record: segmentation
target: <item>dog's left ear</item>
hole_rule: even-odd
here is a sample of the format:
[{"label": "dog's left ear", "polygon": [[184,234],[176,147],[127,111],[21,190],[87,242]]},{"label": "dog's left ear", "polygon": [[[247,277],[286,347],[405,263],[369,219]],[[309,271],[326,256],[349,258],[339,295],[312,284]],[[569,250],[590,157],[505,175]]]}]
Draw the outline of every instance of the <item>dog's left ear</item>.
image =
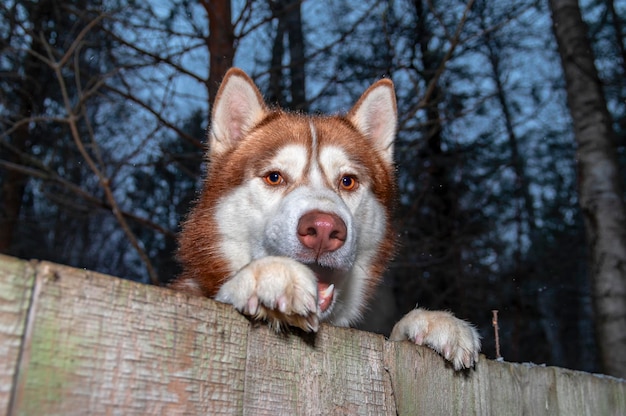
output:
[{"label": "dog's left ear", "polygon": [[395,138],[397,125],[397,114],[396,99],[392,80],[384,79],[378,81],[367,89],[347,115],[347,118],[367,137],[371,140],[374,148],[378,150],[388,163],[393,163],[393,143]]}]

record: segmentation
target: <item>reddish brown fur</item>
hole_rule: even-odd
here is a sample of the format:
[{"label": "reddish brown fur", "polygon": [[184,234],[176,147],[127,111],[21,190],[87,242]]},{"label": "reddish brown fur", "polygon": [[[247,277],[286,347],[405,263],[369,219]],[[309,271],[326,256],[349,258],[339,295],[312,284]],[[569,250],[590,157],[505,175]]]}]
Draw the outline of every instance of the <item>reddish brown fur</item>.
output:
[{"label": "reddish brown fur", "polygon": [[[182,227],[180,235],[178,257],[183,266],[183,273],[171,286],[176,289],[211,297],[215,296],[221,286],[234,272],[219,252],[220,238],[213,211],[219,199],[245,181],[252,179],[255,175],[264,174],[261,170],[269,159],[286,143],[301,143],[309,149],[312,142],[310,124],[312,120],[318,135],[318,150],[329,143],[346,149],[346,154],[354,160],[355,164],[363,169],[375,196],[388,209],[387,230],[377,258],[371,266],[366,295],[367,299],[372,296],[393,253],[395,236],[391,226],[391,209],[395,200],[395,184],[393,167],[388,165],[378,153],[370,150],[372,146],[368,141],[345,116],[311,117],[277,111],[269,111],[267,116],[242,138],[238,145],[215,158],[211,159],[201,195]],[[184,284],[190,280],[197,282],[202,290],[195,290]],[[363,306],[367,303],[364,299]]]}]

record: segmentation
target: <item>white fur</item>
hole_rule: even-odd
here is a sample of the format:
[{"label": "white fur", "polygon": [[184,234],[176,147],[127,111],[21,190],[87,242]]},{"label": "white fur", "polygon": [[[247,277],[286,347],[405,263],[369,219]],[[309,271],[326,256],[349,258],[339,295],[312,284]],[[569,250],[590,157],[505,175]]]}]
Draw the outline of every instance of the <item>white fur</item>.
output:
[{"label": "white fur", "polygon": [[391,341],[399,341],[407,339],[419,345],[427,345],[439,353],[452,363],[456,370],[471,367],[478,359],[478,353],[480,349],[480,339],[477,332],[470,324],[455,317],[451,313],[443,311],[430,311],[422,309],[415,309],[403,317],[394,327],[390,337]]},{"label": "white fur", "polygon": [[[274,257],[268,256],[253,261],[248,264],[223,285],[216,296],[216,300],[231,304],[239,310],[249,315],[267,318],[267,311],[276,310],[284,317],[284,321],[291,325],[304,325],[303,329],[316,331],[319,325],[317,299],[317,286],[315,275],[306,266],[286,257]],[[279,328],[283,322],[271,322]]]},{"label": "white fur", "polygon": [[[387,211],[373,194],[367,169],[353,162],[346,150],[335,144],[320,145],[314,124],[310,121],[311,147],[286,142],[269,162],[257,172],[251,172],[241,185],[221,197],[214,211],[218,232],[213,238],[218,239],[222,256],[236,272],[219,289],[216,299],[233,305],[240,311],[257,319],[264,319],[277,328],[286,325],[296,326],[308,331],[317,331],[320,320],[347,327],[359,320],[370,270],[386,233]],[[416,309],[397,323],[392,332],[391,340],[409,339],[418,344],[428,345],[440,353],[458,369],[473,366],[478,359],[480,341],[477,332],[472,326],[449,313]],[[241,71],[233,71],[221,89],[214,110],[210,138],[210,158],[220,157],[221,153],[237,146],[238,142],[268,112],[255,86]],[[397,121],[393,84],[381,80],[367,91],[348,115],[348,119],[370,140],[372,151],[377,152],[390,167],[393,163],[393,143]],[[306,250],[298,238],[298,227],[301,216],[312,211],[328,213],[341,220],[346,226],[346,238],[341,248],[317,256],[311,266],[311,252]],[[279,171],[287,183],[283,186],[270,186],[263,181],[263,174]],[[350,191],[342,190],[339,184],[345,174],[359,179],[358,187]],[[327,309],[320,311],[326,304],[331,292],[334,296]],[[199,285],[186,282],[188,289],[198,290]],[[318,278],[325,292],[318,293]]]},{"label": "white fur", "polygon": [[[221,199],[216,210],[216,216],[222,242],[222,254],[239,273],[221,288],[218,299],[229,300],[239,309],[245,306],[242,293],[248,293],[250,273],[247,266],[251,262],[270,257],[277,258],[286,257],[306,263],[306,259],[301,256],[301,245],[296,232],[300,217],[310,211],[321,211],[334,214],[343,220],[347,229],[347,237],[342,247],[319,258],[319,265],[337,270],[333,274],[335,289],[335,302],[321,315],[321,319],[340,326],[347,326],[357,321],[362,305],[369,266],[376,255],[376,251],[385,233],[385,210],[372,194],[367,181],[361,183],[356,191],[341,193],[336,189],[329,189],[324,184],[337,184],[344,174],[357,172],[359,168],[352,164],[343,150],[334,146],[321,149],[319,161],[311,163],[308,173],[304,170],[310,150],[301,145],[285,145],[270,162],[265,171],[278,170],[295,183],[305,183],[290,190],[270,188],[259,178],[253,178]],[[275,266],[281,270],[290,265],[282,263]],[[277,296],[273,295],[261,302],[271,302]],[[302,285],[295,272],[293,280]],[[303,280],[310,279],[310,273],[306,273]]]}]

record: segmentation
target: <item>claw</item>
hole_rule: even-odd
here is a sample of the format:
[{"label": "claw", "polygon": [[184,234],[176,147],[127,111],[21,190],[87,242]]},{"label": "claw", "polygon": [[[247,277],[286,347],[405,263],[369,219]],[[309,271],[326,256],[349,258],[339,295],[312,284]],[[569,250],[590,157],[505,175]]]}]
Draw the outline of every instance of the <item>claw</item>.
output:
[{"label": "claw", "polygon": [[258,312],[258,307],[259,301],[257,296],[253,296],[248,299],[248,301],[246,305],[246,309],[249,315],[256,315]]},{"label": "claw", "polygon": [[469,354],[465,354],[463,360],[463,364],[465,368],[468,368],[472,366],[473,365],[473,361],[471,355]]},{"label": "claw", "polygon": [[325,287],[320,283],[318,283],[319,290],[318,297],[318,303],[320,310],[325,311],[329,307],[332,302],[334,294],[334,284],[331,284]]},{"label": "claw", "polygon": [[310,315],[306,318],[307,322],[307,325],[310,332],[317,332],[319,328],[319,320],[317,316],[315,315]]},{"label": "claw", "polygon": [[279,311],[283,313],[287,313],[288,305],[287,299],[285,295],[281,295],[283,296],[280,296],[277,302]]}]

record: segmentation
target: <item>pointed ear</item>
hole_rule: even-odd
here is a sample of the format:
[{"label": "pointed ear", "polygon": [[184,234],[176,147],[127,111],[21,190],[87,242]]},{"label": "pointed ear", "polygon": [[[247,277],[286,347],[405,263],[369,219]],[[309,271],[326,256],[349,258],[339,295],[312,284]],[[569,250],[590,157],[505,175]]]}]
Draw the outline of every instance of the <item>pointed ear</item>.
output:
[{"label": "pointed ear", "polygon": [[249,130],[253,126],[267,114],[267,108],[258,89],[246,73],[237,68],[231,68],[226,74],[216,96],[213,108],[211,124],[209,135],[209,153],[221,153],[233,147]]},{"label": "pointed ear", "polygon": [[371,140],[373,147],[378,150],[388,163],[393,163],[393,143],[396,135],[397,119],[397,113],[396,100],[393,83],[387,79],[383,79],[378,81],[367,89],[347,115],[347,117],[357,128],[362,133]]}]

